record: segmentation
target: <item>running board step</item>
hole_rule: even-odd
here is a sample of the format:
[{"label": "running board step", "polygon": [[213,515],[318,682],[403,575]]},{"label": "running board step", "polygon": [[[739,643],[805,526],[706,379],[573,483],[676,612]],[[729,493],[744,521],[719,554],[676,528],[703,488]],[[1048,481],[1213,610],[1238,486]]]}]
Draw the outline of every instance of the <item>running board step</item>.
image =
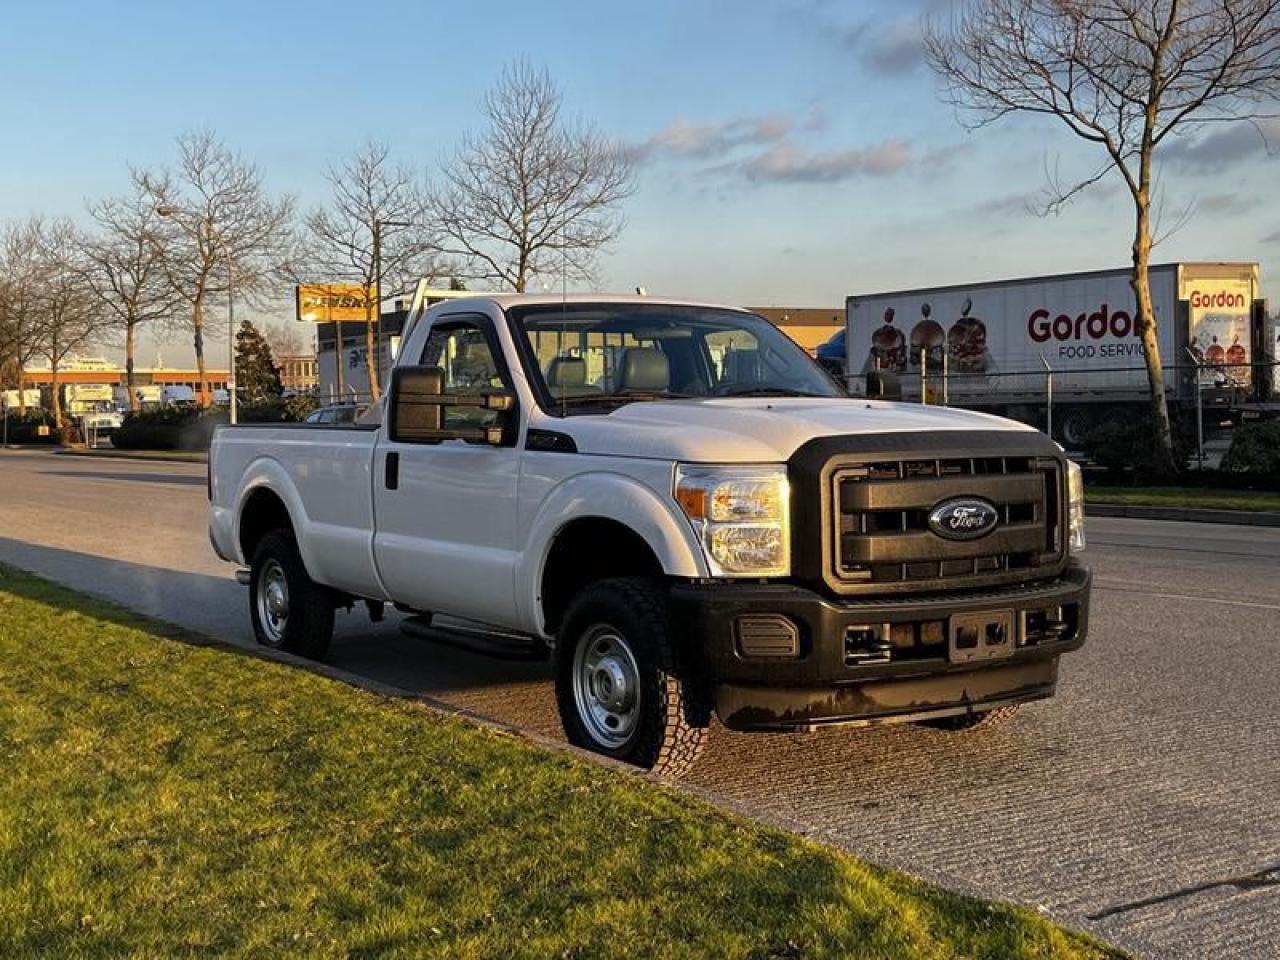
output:
[{"label": "running board step", "polygon": [[442,644],[497,659],[512,661],[541,661],[549,658],[549,650],[546,643],[535,637],[485,629],[475,629],[458,624],[451,624],[447,627],[432,624],[430,618],[423,616],[414,616],[402,620],[400,626],[401,632],[410,637]]}]

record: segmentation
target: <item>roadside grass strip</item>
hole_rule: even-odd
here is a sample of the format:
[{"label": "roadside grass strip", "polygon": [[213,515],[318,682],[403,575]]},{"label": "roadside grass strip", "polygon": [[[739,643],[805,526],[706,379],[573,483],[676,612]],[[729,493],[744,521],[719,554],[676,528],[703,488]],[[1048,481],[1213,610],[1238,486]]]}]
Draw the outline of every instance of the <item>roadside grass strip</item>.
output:
[{"label": "roadside grass strip", "polygon": [[401,700],[376,694],[190,635],[0,565],[0,955],[6,958],[143,956],[472,957],[638,957],[1083,958],[1121,955],[1085,936],[1059,928],[1031,910],[965,898],[715,808],[674,789]]},{"label": "roadside grass strip", "polygon": [[1191,487],[1109,487],[1086,484],[1086,503],[1109,504],[1127,506],[1175,507],[1199,509],[1219,509],[1249,511],[1280,511],[1280,491],[1218,489]]}]

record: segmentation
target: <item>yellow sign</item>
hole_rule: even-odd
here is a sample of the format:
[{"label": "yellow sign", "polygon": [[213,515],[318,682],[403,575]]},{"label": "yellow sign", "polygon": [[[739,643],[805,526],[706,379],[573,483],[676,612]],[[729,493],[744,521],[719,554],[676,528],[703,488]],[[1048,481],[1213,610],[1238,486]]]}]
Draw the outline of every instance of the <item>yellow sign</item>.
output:
[{"label": "yellow sign", "polygon": [[314,323],[332,322],[353,323],[365,323],[371,316],[376,318],[378,298],[375,287],[370,298],[373,308],[366,312],[366,287],[359,284],[315,284],[296,286],[296,314],[299,321]]}]

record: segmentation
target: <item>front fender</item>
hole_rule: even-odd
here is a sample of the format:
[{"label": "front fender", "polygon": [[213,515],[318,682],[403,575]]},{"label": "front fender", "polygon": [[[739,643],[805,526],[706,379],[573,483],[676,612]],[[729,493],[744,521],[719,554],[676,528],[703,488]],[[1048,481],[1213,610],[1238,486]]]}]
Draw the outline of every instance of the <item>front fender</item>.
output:
[{"label": "front fender", "polygon": [[575,519],[602,518],[622,524],[641,537],[653,552],[666,575],[687,578],[705,578],[709,575],[704,556],[691,527],[674,503],[665,499],[652,488],[628,476],[601,471],[579,474],[557,485],[543,500],[529,531],[516,573],[516,592],[522,621],[536,624],[539,632],[545,631],[541,609],[541,586],[543,574],[552,544],[561,530]]}]

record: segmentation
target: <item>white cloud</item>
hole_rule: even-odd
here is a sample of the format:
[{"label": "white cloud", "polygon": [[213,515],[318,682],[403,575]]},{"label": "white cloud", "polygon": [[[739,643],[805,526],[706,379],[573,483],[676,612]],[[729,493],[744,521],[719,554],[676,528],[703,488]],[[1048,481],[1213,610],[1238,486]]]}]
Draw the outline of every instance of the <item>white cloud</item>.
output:
[{"label": "white cloud", "polygon": [[864,64],[876,72],[893,75],[908,73],[923,63],[924,51],[921,21],[918,15],[896,17],[886,22],[866,21],[846,33],[846,41]]},{"label": "white cloud", "polygon": [[773,143],[783,140],[796,126],[796,121],[791,117],[780,113],[754,117],[740,117],[721,122],[694,124],[679,118],[648,139],[631,147],[631,153],[639,161],[662,155],[687,158],[710,159],[722,157],[740,147]]},{"label": "white cloud", "polygon": [[750,180],[758,182],[830,183],[862,176],[886,176],[902,171],[912,162],[912,148],[908,141],[895,138],[870,147],[833,151],[804,152],[789,143],[781,143],[761,153],[741,166],[742,173]]},{"label": "white cloud", "polygon": [[1156,152],[1163,164],[1177,171],[1194,174],[1212,174],[1263,155],[1274,156],[1280,154],[1280,119],[1263,119],[1255,122],[1240,121],[1201,129],[1197,135],[1188,132],[1180,135],[1175,132]]}]

